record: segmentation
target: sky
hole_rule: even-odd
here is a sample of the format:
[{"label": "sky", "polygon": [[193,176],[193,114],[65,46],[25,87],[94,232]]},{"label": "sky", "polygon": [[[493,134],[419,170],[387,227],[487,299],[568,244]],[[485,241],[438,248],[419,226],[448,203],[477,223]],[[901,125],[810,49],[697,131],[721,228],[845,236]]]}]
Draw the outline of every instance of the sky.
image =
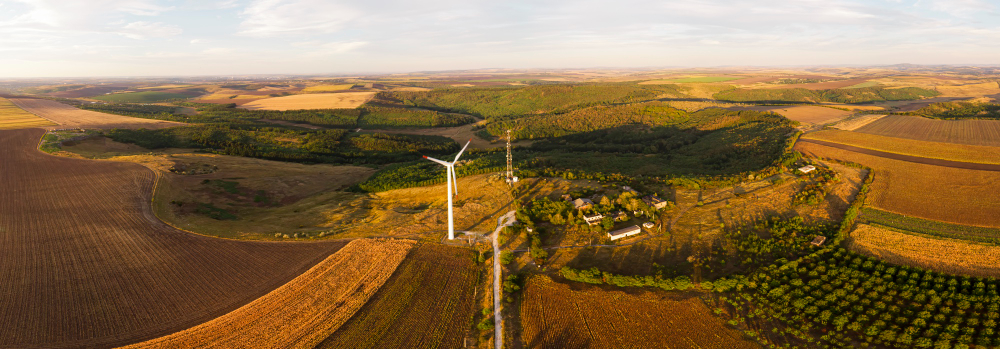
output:
[{"label": "sky", "polygon": [[489,68],[544,68],[778,66],[918,64],[1000,64],[1000,0],[625,0],[603,1],[577,0],[509,0],[337,1],[315,0],[0,0],[0,77],[157,76],[264,74],[332,74],[379,73]]}]

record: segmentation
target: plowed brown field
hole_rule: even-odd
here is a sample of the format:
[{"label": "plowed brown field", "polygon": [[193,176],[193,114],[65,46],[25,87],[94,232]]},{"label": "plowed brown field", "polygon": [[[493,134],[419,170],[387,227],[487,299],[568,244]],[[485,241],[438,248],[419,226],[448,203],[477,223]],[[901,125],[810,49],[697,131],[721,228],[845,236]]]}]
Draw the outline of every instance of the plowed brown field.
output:
[{"label": "plowed brown field", "polygon": [[811,156],[835,159],[857,163],[873,168],[876,171],[870,194],[865,204],[876,208],[905,215],[944,222],[987,227],[1000,227],[1000,201],[993,193],[1000,192],[1000,171],[979,170],[951,167],[886,158],[809,142],[799,142],[794,146],[796,150]]},{"label": "plowed brown field", "polygon": [[46,129],[89,128],[99,128],[103,129],[116,128],[144,128],[155,129],[186,125],[177,122],[138,118],[97,112],[81,109],[51,100],[23,98],[13,98],[9,100],[19,107],[31,113],[59,124],[59,126],[51,126]]},{"label": "plowed brown field", "polygon": [[154,182],[154,172],[137,164],[63,158],[47,155],[34,149],[44,130],[0,131],[0,263],[0,348],[26,348],[108,347],[133,343],[162,336],[194,326],[234,310],[288,282],[343,246],[344,242],[300,243],[244,242],[211,238],[182,232],[165,225],[153,216],[150,209],[150,195]]},{"label": "plowed brown field", "polygon": [[[353,241],[339,251],[289,283],[239,309],[199,326],[164,337],[134,345],[127,348],[313,348],[348,320],[384,283],[406,257],[414,242],[405,240],[384,240],[362,239]],[[345,348],[356,346],[348,344]]]},{"label": "plowed brown field", "polygon": [[937,120],[914,116],[896,115],[889,115],[866,125],[855,130],[857,132],[926,141],[988,146],[1000,146],[1000,121],[992,120]]},{"label": "plowed brown field", "polygon": [[728,328],[720,318],[713,316],[709,308],[696,297],[685,297],[680,294],[644,291],[634,294],[617,291],[607,291],[597,287],[585,286],[578,290],[543,277],[535,277],[530,280],[525,288],[520,312],[523,344],[528,348],[758,348],[756,343],[744,339],[741,332]]},{"label": "plowed brown field", "polygon": [[472,324],[475,307],[475,289],[480,269],[473,260],[475,256],[469,249],[430,244],[424,244],[414,249],[393,275],[365,305],[345,324],[317,347],[325,349],[344,348],[460,348]]}]

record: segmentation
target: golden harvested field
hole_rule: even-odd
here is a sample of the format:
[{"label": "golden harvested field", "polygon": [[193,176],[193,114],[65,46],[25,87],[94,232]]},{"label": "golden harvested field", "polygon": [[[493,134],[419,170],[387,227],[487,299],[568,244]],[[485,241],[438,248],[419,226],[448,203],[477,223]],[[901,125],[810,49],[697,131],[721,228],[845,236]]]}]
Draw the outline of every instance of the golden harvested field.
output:
[{"label": "golden harvested field", "polygon": [[992,146],[1000,146],[1000,121],[996,120],[939,120],[907,115],[889,115],[854,130],[858,132],[886,136],[936,142],[942,142],[973,145]]},{"label": "golden harvested field", "polygon": [[731,103],[715,101],[668,101],[664,103],[671,107],[691,112],[709,108],[731,108],[744,106],[744,104],[736,103]]},{"label": "golden harvested field", "polygon": [[47,120],[25,111],[4,98],[0,98],[0,129],[15,129],[39,127],[43,127],[56,125],[56,123]]},{"label": "golden harvested field", "polygon": [[414,245],[413,241],[361,239],[353,241],[306,272],[271,292],[234,311],[202,324],[167,336],[128,346],[126,348],[296,348],[313,348],[335,331],[358,311],[393,273]]},{"label": "golden harvested field", "polygon": [[744,108],[736,108],[739,109],[747,109],[759,111],[770,111],[781,115],[791,120],[804,123],[820,125],[837,121],[845,118],[853,114],[852,112],[837,109],[818,106],[755,106]]},{"label": "golden harvested field", "polygon": [[886,115],[863,115],[865,114],[854,117],[851,117],[843,120],[831,126],[834,128],[847,131],[853,131],[870,123],[880,119]]},{"label": "golden harvested field", "polygon": [[940,92],[942,97],[981,97],[987,95],[991,95],[1000,93],[1000,82],[992,81],[969,84],[953,85],[946,85],[936,86],[936,90]]},{"label": "golden harvested field", "polygon": [[475,299],[476,287],[482,268],[474,262],[475,253],[468,249],[435,244],[423,244],[415,248],[399,266],[394,274],[364,306],[346,323],[316,348],[460,348],[473,322],[473,315],[477,311]]},{"label": "golden harvested field", "polygon": [[113,128],[140,128],[157,129],[185,125],[184,123],[138,118],[97,112],[75,108],[75,107],[54,101],[41,99],[16,98],[9,100],[19,107],[29,112],[60,124],[56,126],[44,127],[47,129],[92,128],[108,129]]},{"label": "golden harvested field", "polygon": [[1000,150],[994,147],[924,141],[837,130],[823,130],[802,135],[802,139],[813,139],[843,144],[885,152],[937,159],[966,162],[993,164],[1000,164]]},{"label": "golden harvested field", "polygon": [[336,85],[319,85],[307,87],[302,90],[302,92],[314,93],[317,92],[326,92],[343,91],[348,90],[355,86],[354,84],[340,84]]},{"label": "golden harvested field", "polygon": [[908,234],[893,230],[860,223],[850,235],[849,248],[857,252],[884,260],[892,263],[918,267],[947,273],[977,276],[1000,277],[1000,247],[963,241],[939,238],[933,238]]},{"label": "golden harvested field", "polygon": [[722,319],[714,316],[709,308],[697,297],[676,293],[631,290],[627,293],[619,290],[605,290],[598,287],[576,284],[572,286],[555,282],[545,276],[538,276],[530,279],[524,289],[520,309],[521,341],[525,348],[758,348],[757,344],[743,338],[742,333],[726,326]]},{"label": "golden harvested field", "polygon": [[330,93],[306,94],[262,99],[240,105],[243,108],[254,110],[290,110],[313,109],[350,108],[355,108],[366,102],[373,97],[376,92],[347,92],[343,93]]},{"label": "golden harvested field", "polygon": [[991,193],[1000,192],[1000,172],[996,171],[973,170],[940,166],[896,160],[849,151],[812,143],[798,142],[795,149],[808,155],[836,159],[858,163],[873,168],[876,172],[871,192],[866,203],[876,208],[905,215],[951,223],[989,227],[1000,227],[1000,199]]}]

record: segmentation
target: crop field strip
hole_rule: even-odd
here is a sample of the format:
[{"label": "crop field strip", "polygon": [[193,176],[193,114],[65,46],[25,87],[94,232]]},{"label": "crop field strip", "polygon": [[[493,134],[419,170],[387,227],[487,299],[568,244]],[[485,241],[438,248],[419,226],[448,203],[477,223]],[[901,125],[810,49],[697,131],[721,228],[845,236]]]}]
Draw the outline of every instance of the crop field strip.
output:
[{"label": "crop field strip", "polygon": [[873,226],[897,230],[932,237],[963,240],[994,245],[1000,245],[1000,229],[954,224],[917,218],[880,210],[864,206],[859,217],[861,221]]},{"label": "crop field strip", "polygon": [[976,170],[938,166],[879,157],[803,141],[796,144],[795,149],[810,156],[835,159],[862,164],[876,170],[871,194],[865,204],[875,208],[899,214],[950,223],[986,227],[1000,227],[1000,200],[993,193],[1000,191],[1000,172]]},{"label": "crop field strip", "polygon": [[1000,246],[971,243],[964,241],[921,236],[910,234],[892,229],[860,223],[850,235],[849,246],[851,250],[895,264],[911,266],[953,274],[975,276],[1000,277]]},{"label": "crop field strip", "polygon": [[1000,171],[1000,164],[990,163],[980,163],[948,160],[918,156],[908,155],[882,151],[845,144],[813,139],[800,139],[800,143],[812,143],[828,147],[889,159],[908,162],[960,169],[987,171]]},{"label": "crop field strip", "polygon": [[855,130],[856,132],[926,141],[951,143],[986,146],[1000,146],[1000,120],[939,120],[907,115],[889,115],[866,125]]},{"label": "crop field strip", "polygon": [[313,348],[355,314],[393,273],[414,245],[414,241],[362,239],[352,241],[340,250],[290,282],[238,309],[201,325],[163,337],[125,347],[130,348],[234,348],[238,347],[257,348]]},{"label": "crop field strip", "polygon": [[0,130],[5,129],[14,129],[53,126],[58,124],[47,120],[25,111],[18,107],[8,100],[4,98],[0,98]]},{"label": "crop field strip", "polygon": [[225,314],[281,286],[343,246],[344,242],[296,243],[247,242],[212,238],[178,231],[157,220],[149,209],[154,176],[151,170],[136,164],[63,158],[40,153],[35,147],[43,133],[40,129],[0,131],[0,162],[5,165],[0,185],[0,281],[0,315],[0,348],[38,347],[43,348],[105,347],[129,344],[177,332]]},{"label": "crop field strip", "polygon": [[295,95],[261,99],[242,104],[241,108],[256,110],[293,110],[316,109],[349,108],[355,108],[360,106],[366,102],[374,96],[376,92],[343,92],[341,93],[319,93]]},{"label": "crop field strip", "polygon": [[146,119],[103,113],[80,109],[55,101],[40,99],[17,98],[9,100],[26,111],[57,123],[60,126],[51,126],[47,129],[86,128],[100,128],[104,129],[117,128],[142,128],[155,129],[186,125],[178,122]]},{"label": "crop field strip", "polygon": [[475,292],[481,269],[472,259],[476,256],[466,249],[430,244],[424,244],[415,248],[387,282],[380,289],[349,321],[316,348],[462,348],[465,335],[473,321],[473,315],[476,311]]},{"label": "crop field strip", "polygon": [[520,313],[523,344],[529,348],[641,348],[666,346],[672,348],[760,348],[756,343],[744,339],[742,333],[727,327],[720,318],[714,316],[706,305],[697,297],[683,298],[679,295],[650,292],[635,294],[618,291],[607,291],[598,287],[586,286],[581,291],[566,284],[557,283],[546,277],[535,277],[530,279],[525,287]]},{"label": "crop field strip", "polygon": [[819,141],[840,144],[851,147],[868,149],[884,153],[890,153],[904,155],[912,157],[943,160],[966,163],[1000,164],[1000,150],[995,147],[924,141],[837,130],[825,130],[804,134],[800,139],[804,141]]}]

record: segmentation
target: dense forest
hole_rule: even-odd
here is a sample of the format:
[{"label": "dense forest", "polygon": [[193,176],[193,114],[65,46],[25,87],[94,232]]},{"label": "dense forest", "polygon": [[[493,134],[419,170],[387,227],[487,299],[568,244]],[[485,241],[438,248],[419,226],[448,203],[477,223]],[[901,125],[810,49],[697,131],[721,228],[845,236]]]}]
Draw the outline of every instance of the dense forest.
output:
[{"label": "dense forest", "polygon": [[336,128],[356,128],[443,127],[464,125],[475,121],[473,117],[412,108],[367,105],[356,109],[320,109],[280,111],[239,109],[234,105],[201,104],[193,103],[178,103],[178,105],[194,107],[199,111],[197,115],[176,114],[176,107],[153,105],[115,103],[117,104],[92,104],[79,106],[83,109],[130,116],[193,123],[205,123],[228,122],[235,120],[277,120]]},{"label": "dense forest", "polygon": [[872,87],[861,88],[820,90],[812,90],[800,88],[788,89],[736,89],[724,91],[715,94],[714,99],[736,102],[784,103],[817,103],[824,102],[847,103],[862,103],[882,101],[913,100],[937,96],[939,92],[915,87],[894,88]]},{"label": "dense forest", "polygon": [[257,123],[216,123],[155,130],[140,129],[136,130],[118,129],[107,131],[105,135],[116,141],[134,144],[150,149],[171,148],[197,148],[228,155],[252,157],[274,160],[313,163],[385,164],[419,159],[421,154],[446,154],[459,151],[458,144],[449,138],[434,136],[399,135],[371,133],[356,133],[341,129],[315,130],[298,130]]},{"label": "dense forest", "polygon": [[500,117],[512,117],[525,116],[543,113],[564,113],[577,109],[592,106],[642,102],[655,99],[664,94],[681,95],[677,85],[639,85],[632,83],[617,83],[613,84],[543,85],[521,87],[440,89],[423,92],[382,92],[376,98],[381,101],[438,110],[456,112],[480,116],[489,119]]},{"label": "dense forest", "polygon": [[957,101],[955,102],[946,102],[934,103],[917,110],[913,114],[926,117],[951,120],[958,119],[1000,119],[1000,104],[992,103],[986,103],[964,102]]}]

